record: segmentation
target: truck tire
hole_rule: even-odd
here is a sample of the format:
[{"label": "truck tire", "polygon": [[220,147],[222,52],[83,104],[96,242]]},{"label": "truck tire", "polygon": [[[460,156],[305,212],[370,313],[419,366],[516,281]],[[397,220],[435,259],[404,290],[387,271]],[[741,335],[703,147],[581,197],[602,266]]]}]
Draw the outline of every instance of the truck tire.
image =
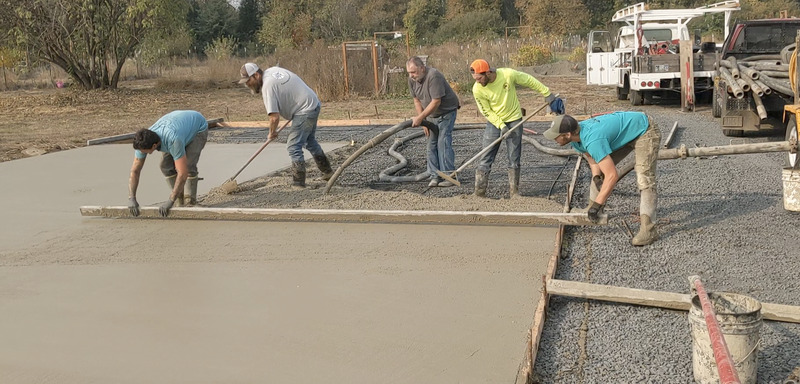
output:
[{"label": "truck tire", "polygon": [[[796,117],[793,113],[789,119],[786,126],[786,130],[785,137],[786,141],[793,142],[797,142],[798,138]],[[789,153],[786,159],[786,167],[795,167],[798,162],[798,155],[796,152],[795,154]]]},{"label": "truck tire", "polygon": [[734,137],[741,137],[745,134],[743,130],[733,129],[722,129],[723,133],[725,136]]},{"label": "truck tire", "polygon": [[626,77],[623,84],[624,84],[622,88],[618,87],[616,88],[617,94],[617,99],[620,100],[624,100],[628,99],[629,95],[629,83],[627,77]]},{"label": "truck tire", "polygon": [[629,93],[629,97],[632,105],[635,106],[639,106],[643,104],[643,97],[642,92],[635,90],[630,90]]},{"label": "truck tire", "polygon": [[713,117],[717,118],[721,117],[722,113],[722,110],[721,101],[717,93],[717,87],[714,87],[712,95],[712,101],[711,99],[712,109],[712,113]]}]

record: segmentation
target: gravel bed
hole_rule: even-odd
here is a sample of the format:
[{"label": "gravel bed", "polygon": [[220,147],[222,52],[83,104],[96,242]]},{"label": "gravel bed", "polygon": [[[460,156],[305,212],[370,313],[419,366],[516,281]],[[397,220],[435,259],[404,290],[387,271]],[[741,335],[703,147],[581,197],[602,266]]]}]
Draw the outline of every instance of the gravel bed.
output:
[{"label": "gravel bed", "polygon": [[[608,202],[609,227],[568,227],[556,278],[644,289],[689,293],[688,275],[700,275],[708,291],[728,291],[749,295],[763,302],[800,305],[800,250],[797,246],[800,235],[800,214],[783,210],[781,172],[785,159],[783,154],[750,154],[703,159],[667,160],[658,163],[658,213],[660,240],[652,245],[640,248],[629,245],[629,236],[617,225],[626,220],[634,234],[638,231],[638,193],[633,172],[620,182]],[[589,383],[608,382],[631,383],[692,383],[692,344],[687,312],[667,310],[552,296],[534,370],[536,380],[542,382]],[[676,119],[679,127],[672,145],[708,146],[784,140],[782,136],[753,136],[742,139],[725,137],[707,107],[699,112],[683,114],[678,106],[663,105],[641,107],[658,121],[664,140]],[[758,351],[758,383],[782,383],[794,367],[800,366],[800,325],[765,321],[761,330],[762,341]],[[590,173],[588,167],[582,167],[574,206],[585,206]]]}]

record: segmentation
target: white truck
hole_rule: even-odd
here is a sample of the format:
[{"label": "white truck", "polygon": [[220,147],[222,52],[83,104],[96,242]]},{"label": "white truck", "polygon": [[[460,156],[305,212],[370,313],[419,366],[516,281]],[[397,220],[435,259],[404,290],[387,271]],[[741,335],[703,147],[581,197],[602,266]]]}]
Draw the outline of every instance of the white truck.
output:
[{"label": "white truck", "polygon": [[[653,96],[665,96],[670,93],[681,93],[681,67],[680,40],[691,40],[687,25],[693,18],[712,13],[724,13],[726,35],[731,13],[739,8],[739,0],[730,0],[690,9],[671,9],[651,10],[642,2],[617,11],[612,18],[613,22],[624,23],[618,30],[614,39],[609,31],[591,31],[588,38],[588,48],[586,58],[586,72],[587,84],[604,85],[615,85],[618,100],[630,99],[632,105],[641,105]],[[709,99],[714,86],[716,51],[715,43],[703,43],[700,49],[694,49],[692,70],[686,70],[693,86],[689,97],[693,100],[695,92],[701,94]]]}]

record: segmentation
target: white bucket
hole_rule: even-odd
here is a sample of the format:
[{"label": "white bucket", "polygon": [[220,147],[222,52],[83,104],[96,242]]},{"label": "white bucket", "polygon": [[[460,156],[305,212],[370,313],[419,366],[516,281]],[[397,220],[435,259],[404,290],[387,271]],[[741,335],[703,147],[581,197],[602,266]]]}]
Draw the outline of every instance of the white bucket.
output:
[{"label": "white bucket", "polygon": [[[758,353],[757,349],[760,339],[760,328],[762,324],[761,303],[754,299],[740,294],[720,292],[721,293],[709,293],[709,297],[739,377],[742,384],[756,383],[758,366],[757,359]],[[689,315],[689,320],[693,344],[693,370],[695,382],[702,384],[711,383],[716,384],[720,381],[708,331],[699,298],[694,295]]]},{"label": "white bucket", "polygon": [[785,168],[782,170],[783,190],[783,199],[784,209],[790,211],[796,211],[800,212],[800,169]]}]

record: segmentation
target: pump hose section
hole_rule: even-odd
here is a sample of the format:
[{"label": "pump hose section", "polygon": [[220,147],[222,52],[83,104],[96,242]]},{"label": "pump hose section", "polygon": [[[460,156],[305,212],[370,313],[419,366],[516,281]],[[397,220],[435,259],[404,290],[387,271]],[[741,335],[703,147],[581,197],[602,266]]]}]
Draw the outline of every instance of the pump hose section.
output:
[{"label": "pump hose section", "polygon": [[[360,156],[369,149],[375,147],[394,134],[404,129],[411,127],[412,121],[409,119],[387,129],[371,139],[345,160],[336,170],[326,185],[324,193],[328,194],[333,185],[344,170],[347,167]],[[423,120],[422,125],[438,135],[438,126],[428,121]]]}]

